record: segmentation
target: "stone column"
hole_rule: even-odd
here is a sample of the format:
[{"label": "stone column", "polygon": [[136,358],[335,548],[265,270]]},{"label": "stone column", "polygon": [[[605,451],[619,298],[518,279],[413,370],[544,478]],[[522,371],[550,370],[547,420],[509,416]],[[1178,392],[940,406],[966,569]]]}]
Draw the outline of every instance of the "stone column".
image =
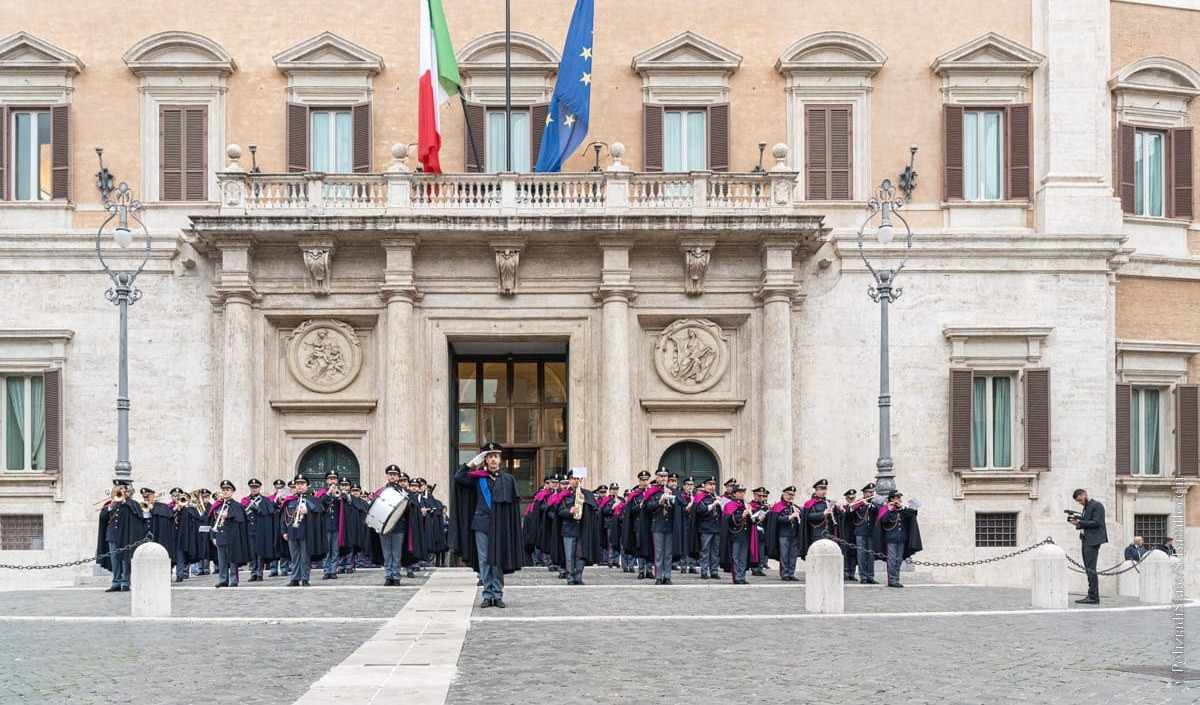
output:
[{"label": "stone column", "polygon": [[1111,152],[1112,146],[1111,101],[1108,81],[1112,73],[1109,0],[1035,0],[1033,7],[1033,47],[1046,56],[1045,64],[1034,73],[1033,105],[1035,130],[1034,180],[1037,229],[1044,233],[1118,233],[1122,225],[1120,207],[1111,190]]},{"label": "stone column", "polygon": [[231,238],[219,244],[222,267],[215,289],[223,306],[222,367],[222,425],[221,466],[217,471],[222,476],[242,476],[253,471],[257,464],[255,431],[261,426],[256,422],[254,401],[259,389],[254,367],[257,358],[254,331],[254,305],[259,298],[250,275],[253,241],[248,238]]},{"label": "stone column", "polygon": [[760,450],[763,485],[775,492],[796,481],[792,474],[793,403],[791,307],[797,293],[793,267],[793,252],[797,241],[791,237],[770,237],[761,243],[763,266],[763,284],[755,296],[762,304],[762,323],[759,349],[761,365],[760,396],[761,404],[759,426],[761,435]]},{"label": "stone column", "polygon": [[413,259],[419,238],[413,235],[386,239],[382,242],[386,256],[386,261],[381,295],[387,303],[386,354],[384,377],[385,464],[396,464],[412,475],[416,469],[415,440],[421,436],[416,429],[415,401],[417,394],[414,366],[415,351],[413,326],[415,302],[422,296],[415,285]]},{"label": "stone column", "polygon": [[601,303],[601,355],[600,397],[599,476],[615,478],[627,486],[634,481],[631,449],[633,445],[632,432],[632,406],[629,319],[630,303],[637,295],[630,281],[629,255],[633,240],[627,238],[604,238],[598,243],[602,251],[603,266],[600,286],[595,295]]}]

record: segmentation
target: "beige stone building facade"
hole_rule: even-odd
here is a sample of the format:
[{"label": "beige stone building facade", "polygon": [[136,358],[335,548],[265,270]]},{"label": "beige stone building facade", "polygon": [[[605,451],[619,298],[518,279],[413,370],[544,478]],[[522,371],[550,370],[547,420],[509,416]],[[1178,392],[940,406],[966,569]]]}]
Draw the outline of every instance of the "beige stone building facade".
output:
[{"label": "beige stone building facade", "polygon": [[[907,261],[891,311],[892,445],[899,487],[921,501],[929,559],[989,558],[1048,536],[1077,548],[1061,513],[1078,485],[1108,505],[1110,541],[1100,563],[1114,564],[1134,531],[1198,540],[1171,525],[1190,506],[1189,528],[1200,524],[1195,484],[1200,477],[1199,331],[1194,172],[1200,55],[1187,54],[1200,14],[1183,1],[1028,0],[888,6],[886,21],[850,3],[749,3],[604,0],[596,4],[589,140],[561,174],[530,174],[573,3],[513,0],[512,174],[504,164],[503,15],[491,2],[445,3],[465,93],[442,108],[444,175],[418,173],[406,145],[416,140],[417,2],[397,3],[369,19],[306,1],[227,10],[154,2],[125,17],[121,33],[93,31],[108,16],[102,2],[43,5],[0,1],[0,116],[4,119],[0,213],[0,369],[5,385],[5,472],[0,473],[0,561],[55,561],[91,550],[95,502],[107,491],[115,445],[117,322],[95,254],[95,233],[106,215],[95,187],[96,155],[140,196],[152,245],[130,320],[133,473],[137,482],[162,490],[337,469],[375,487],[390,462],[444,485],[455,463],[489,439],[511,447],[511,467],[527,489],[552,472],[585,465],[595,479],[630,484],[638,470],[665,463],[682,472],[780,488],[828,478],[839,493],[875,477],[880,326],[857,236],[880,180],[897,180],[916,144],[917,187],[901,210],[914,236],[878,244],[871,224],[861,251],[874,263]],[[958,570],[956,578],[1017,583],[1021,572],[994,566]],[[107,258],[129,260],[105,239]]]}]

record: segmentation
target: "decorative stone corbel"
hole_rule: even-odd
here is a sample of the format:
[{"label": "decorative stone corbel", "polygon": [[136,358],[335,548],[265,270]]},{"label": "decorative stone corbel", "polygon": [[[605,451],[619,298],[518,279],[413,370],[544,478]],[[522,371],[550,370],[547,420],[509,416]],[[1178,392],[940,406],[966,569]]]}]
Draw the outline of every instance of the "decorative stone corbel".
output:
[{"label": "decorative stone corbel", "polygon": [[496,259],[498,290],[501,295],[509,296],[517,294],[518,282],[518,273],[520,256],[525,244],[524,238],[493,239],[490,243],[494,251]]},{"label": "decorative stone corbel", "polygon": [[680,238],[679,243],[680,250],[683,254],[684,274],[684,288],[686,293],[691,296],[696,296],[703,293],[706,273],[710,262],[711,252],[716,243],[715,239]]},{"label": "decorative stone corbel", "polygon": [[330,294],[331,274],[331,261],[336,248],[336,241],[330,237],[306,238],[299,243],[303,258],[303,262],[310,275],[310,280],[315,294],[323,296]]}]

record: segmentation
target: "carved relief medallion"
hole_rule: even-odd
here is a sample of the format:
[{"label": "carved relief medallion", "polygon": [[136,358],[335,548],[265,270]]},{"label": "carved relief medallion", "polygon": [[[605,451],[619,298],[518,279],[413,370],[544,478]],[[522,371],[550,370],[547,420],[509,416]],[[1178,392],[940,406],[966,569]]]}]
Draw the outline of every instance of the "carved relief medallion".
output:
[{"label": "carved relief medallion", "polygon": [[297,381],[310,390],[322,393],[330,393],[342,390],[353,382],[360,370],[362,362],[362,346],[352,327],[341,321],[325,319],[313,319],[304,322],[294,331],[288,342],[287,359],[289,369]]},{"label": "carved relief medallion", "polygon": [[728,340],[718,325],[705,319],[682,319],[674,322],[661,333],[656,343],[654,352],[656,369],[663,382],[673,389],[685,393],[699,393],[712,388],[722,379],[728,368],[730,354]]}]

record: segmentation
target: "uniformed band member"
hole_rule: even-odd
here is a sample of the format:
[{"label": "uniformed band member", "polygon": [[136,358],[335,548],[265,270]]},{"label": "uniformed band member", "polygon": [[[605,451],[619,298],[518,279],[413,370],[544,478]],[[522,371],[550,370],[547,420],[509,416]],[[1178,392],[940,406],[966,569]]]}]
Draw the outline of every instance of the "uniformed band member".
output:
[{"label": "uniformed band member", "polygon": [[888,493],[887,504],[878,510],[873,544],[876,552],[887,556],[887,565],[888,587],[902,588],[900,581],[900,570],[902,562],[923,548],[917,520],[917,508],[904,506],[902,493],[894,490]]},{"label": "uniformed band member", "polygon": [[855,502],[857,497],[857,490],[851,488],[844,492],[842,501],[835,510],[837,532],[836,536],[845,542],[839,544],[843,557],[843,574],[845,583],[856,581],[857,555],[857,549],[852,540],[853,532],[851,514],[848,510],[849,506]]},{"label": "uniformed band member", "polygon": [[207,554],[207,545],[200,531],[203,521],[198,502],[198,495],[190,495],[181,488],[177,487],[171,489],[172,502],[168,506],[172,512],[173,530],[175,539],[173,556],[175,573],[175,582],[181,582],[190,577],[189,567],[199,559],[202,553]]},{"label": "uniformed band member", "polygon": [[671,472],[663,465],[656,472],[656,483],[648,488],[642,495],[642,513],[648,518],[653,549],[653,568],[656,585],[672,585],[671,572],[673,559],[678,557],[678,546],[682,541],[682,523],[683,505],[676,496],[675,488],[669,487]]},{"label": "uniformed band member", "polygon": [[[765,540],[765,521],[758,521],[755,525],[757,537],[757,545],[762,548],[757,554],[751,557],[750,569],[753,576],[765,577],[764,569],[767,564],[768,557],[766,548],[768,544]],[[760,513],[764,518],[770,507],[769,498],[769,491],[761,486],[753,490],[754,497],[749,503],[755,513]]]},{"label": "uniformed band member", "polygon": [[220,484],[220,496],[210,509],[212,521],[211,541],[216,548],[218,568],[218,581],[214,587],[237,587],[239,582],[239,567],[249,562],[250,556],[249,542],[247,537],[245,509],[233,496],[235,486],[230,480],[223,480]]},{"label": "uniformed band member", "polygon": [[325,474],[325,488],[317,491],[314,497],[321,502],[324,512],[323,526],[325,541],[327,548],[324,558],[322,579],[336,579],[340,553],[340,545],[344,519],[343,512],[346,497],[341,494],[338,475],[332,471]]},{"label": "uniformed band member", "polygon": [[511,474],[501,471],[502,448],[498,443],[490,442],[483,446],[481,452],[456,471],[452,490],[450,512],[455,525],[451,537],[450,548],[465,559],[478,574],[484,589],[481,607],[506,607],[503,598],[503,575],[520,570],[523,561],[520,529],[519,496],[515,480]]},{"label": "uniformed band member", "polygon": [[722,501],[716,494],[714,478],[708,478],[701,483],[701,488],[696,494],[693,504],[697,532],[699,539],[699,565],[701,579],[717,579],[721,553],[722,513]]},{"label": "uniformed band member", "polygon": [[847,515],[850,519],[851,533],[846,536],[847,541],[851,535],[856,545],[856,556],[858,563],[858,573],[860,582],[864,584],[875,584],[874,574],[875,560],[872,543],[878,509],[884,502],[883,498],[875,494],[875,483],[868,483],[861,488],[862,496],[849,505]]},{"label": "uniformed band member", "polygon": [[[410,495],[408,504],[404,510],[404,515],[397,521],[390,531],[378,535],[381,547],[382,558],[381,562],[385,572],[384,586],[396,586],[400,584],[400,571],[405,561],[405,552],[410,545],[409,538],[415,503]],[[408,495],[409,476],[396,465],[389,465],[385,470],[387,484],[374,492],[372,501],[388,487]]]},{"label": "uniformed band member", "polygon": [[802,559],[806,559],[809,547],[815,542],[828,536],[836,536],[836,526],[835,505],[826,498],[828,486],[828,480],[821,479],[813,484],[813,494],[805,503],[802,508],[802,519],[799,554]]},{"label": "uniformed band member", "polygon": [[753,510],[745,500],[746,488],[739,485],[734,485],[729,488],[730,501],[723,506],[723,522],[722,559],[730,573],[734,584],[747,584],[746,575],[748,560],[756,540],[756,534],[753,519]]},{"label": "uniformed band member", "polygon": [[285,500],[280,515],[282,537],[288,544],[292,566],[291,577],[288,587],[309,586],[311,562],[313,558],[324,554],[325,548],[322,544],[324,539],[324,533],[321,518],[324,506],[308,493],[308,480],[301,474],[297,474],[293,481],[294,494]]},{"label": "uniformed band member", "polygon": [[796,486],[788,486],[782,490],[780,501],[772,505],[764,522],[765,528],[765,539],[767,555],[778,560],[780,579],[784,581],[798,581],[795,575],[801,512],[800,507],[794,504]]},{"label": "uniformed band member", "polygon": [[649,514],[642,511],[644,499],[650,488],[651,473],[645,469],[638,473],[638,486],[630,493],[624,515],[629,525],[627,551],[633,556],[638,580],[652,577],[650,562],[653,557],[653,547],[649,521]]},{"label": "uniformed band member", "polygon": [[112,583],[107,592],[129,591],[129,572],[132,550],[124,550],[117,554],[117,550],[133,544],[142,539],[146,532],[139,504],[131,497],[132,489],[130,481],[116,477],[108,499],[103,503],[99,516],[97,547],[97,555],[111,554],[99,560],[99,564],[112,572]]},{"label": "uniformed band member", "polygon": [[272,563],[276,559],[278,526],[274,502],[261,493],[262,483],[258,478],[248,480],[249,494],[241,500],[246,516],[246,526],[250,548],[250,582],[262,581],[265,566]]},{"label": "uniformed band member", "polygon": [[556,505],[560,523],[564,562],[569,585],[582,585],[583,566],[596,564],[601,558],[602,525],[599,513],[599,505],[594,493],[581,487],[581,475],[572,471],[563,499]]}]

